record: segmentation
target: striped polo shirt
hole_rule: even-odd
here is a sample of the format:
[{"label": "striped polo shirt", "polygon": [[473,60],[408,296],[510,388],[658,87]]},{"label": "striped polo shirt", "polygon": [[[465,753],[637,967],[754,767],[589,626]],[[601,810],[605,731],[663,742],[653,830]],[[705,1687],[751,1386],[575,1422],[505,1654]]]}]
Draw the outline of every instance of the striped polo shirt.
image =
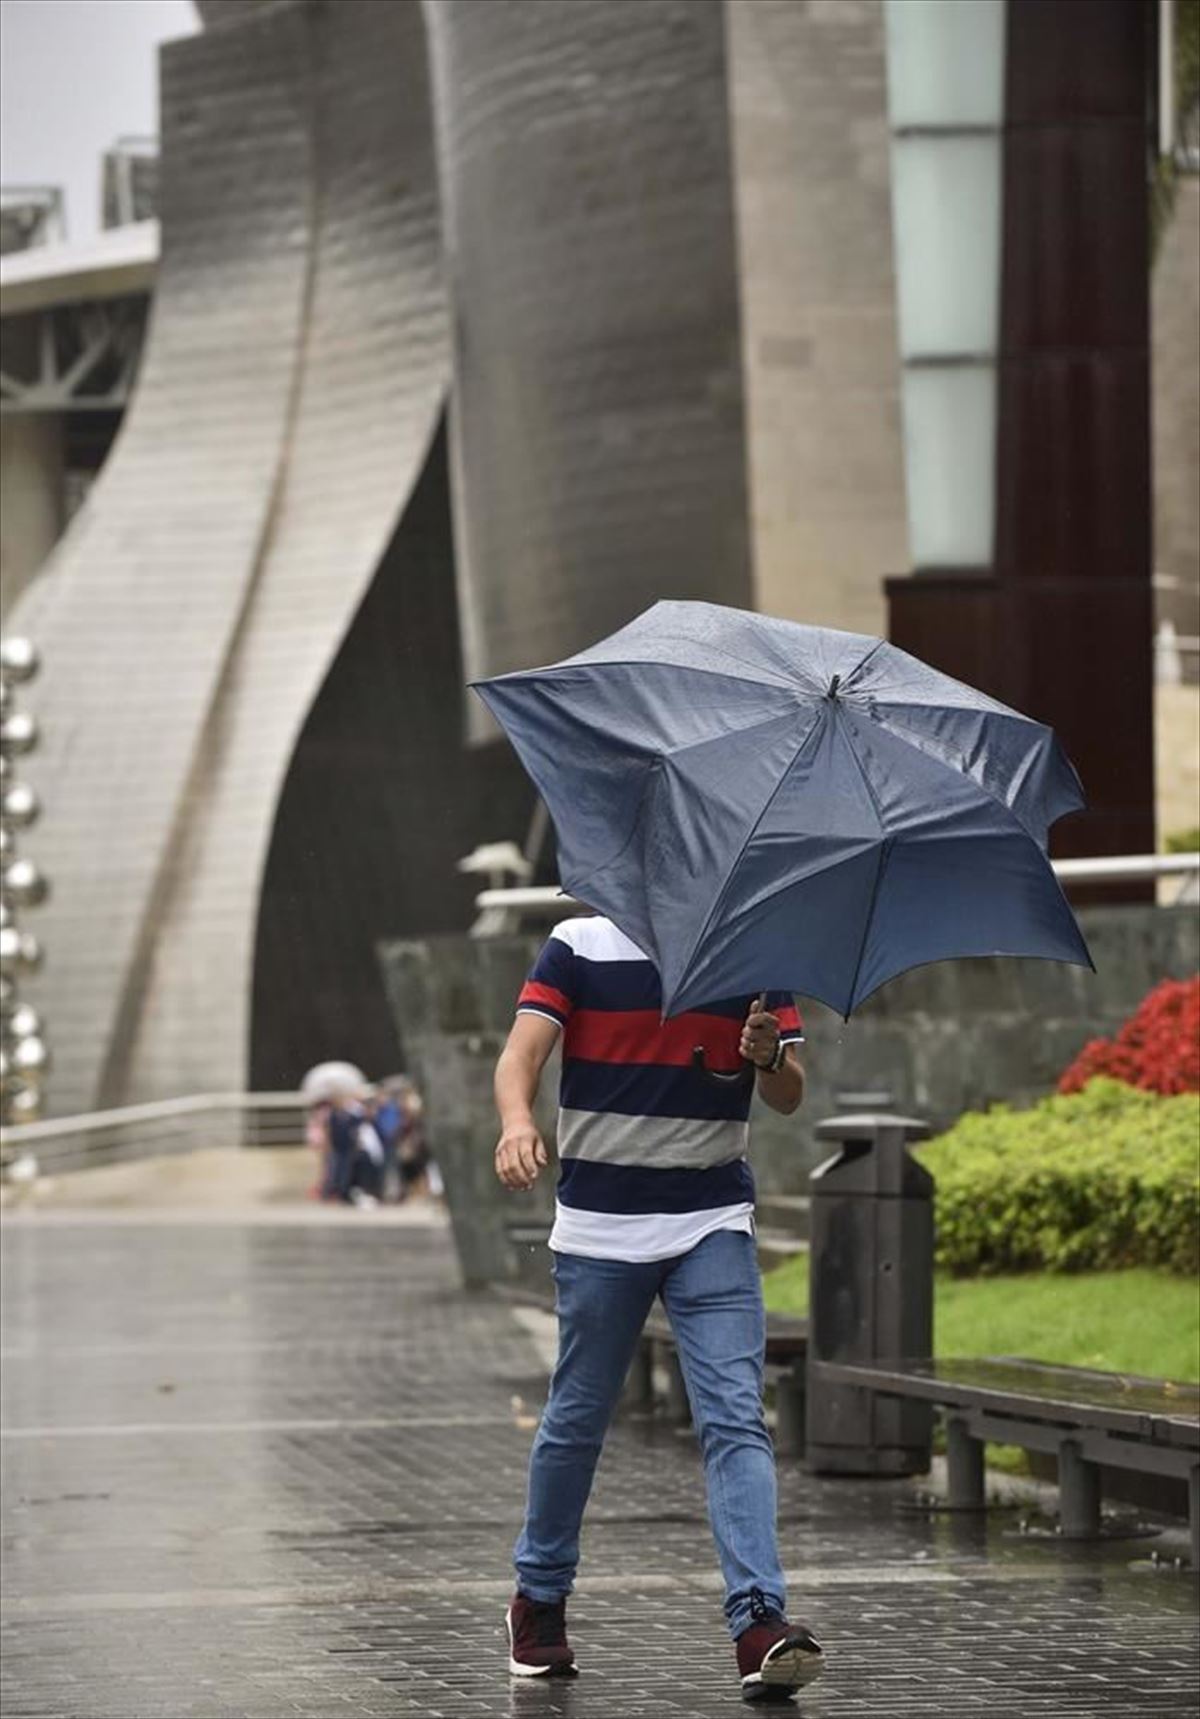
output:
[{"label": "striped polo shirt", "polygon": [[[633,1261],[659,1260],[686,1252],[712,1231],[726,1228],[752,1232],[754,1185],[747,1159],[751,1083],[714,1083],[692,1065],[693,1048],[703,1046],[709,1069],[729,1073],[741,1067],[738,1040],[753,997],[730,999],[662,1021],[660,981],[655,967],[633,942],[606,918],[571,918],[554,928],[518,998],[517,1011],[540,1014],[564,1030],[558,1135],[560,1170],[551,1249],[585,1256]],[[767,1007],[779,1017],[784,1041],[799,1042],[804,1035],[791,995],[768,992]]]}]

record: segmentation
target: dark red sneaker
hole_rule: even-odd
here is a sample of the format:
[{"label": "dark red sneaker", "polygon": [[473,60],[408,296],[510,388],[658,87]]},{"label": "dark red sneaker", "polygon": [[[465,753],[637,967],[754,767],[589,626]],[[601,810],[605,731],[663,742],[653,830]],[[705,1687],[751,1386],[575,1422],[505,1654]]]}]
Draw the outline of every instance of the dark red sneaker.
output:
[{"label": "dark red sneaker", "polygon": [[573,1651],[568,1643],[565,1626],[565,1599],[554,1602],[537,1602],[517,1591],[506,1614],[506,1624],[510,1648],[509,1670],[512,1675],[523,1677],[548,1676],[573,1676],[577,1674]]},{"label": "dark red sneaker", "polygon": [[784,1698],[794,1690],[814,1680],[824,1667],[821,1645],[804,1625],[790,1624],[778,1613],[766,1612],[736,1639],[736,1649],[743,1699],[750,1702]]}]

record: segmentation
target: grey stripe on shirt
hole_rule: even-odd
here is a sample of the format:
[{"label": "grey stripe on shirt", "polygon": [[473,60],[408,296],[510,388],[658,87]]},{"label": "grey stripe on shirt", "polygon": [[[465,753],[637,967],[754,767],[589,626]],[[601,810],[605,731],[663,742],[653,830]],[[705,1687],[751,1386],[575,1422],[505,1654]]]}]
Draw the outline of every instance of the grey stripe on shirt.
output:
[{"label": "grey stripe on shirt", "polygon": [[563,1108],[559,1112],[557,1141],[559,1157],[663,1169],[709,1169],[747,1156],[749,1123],[732,1120],[707,1120],[637,1116]]}]

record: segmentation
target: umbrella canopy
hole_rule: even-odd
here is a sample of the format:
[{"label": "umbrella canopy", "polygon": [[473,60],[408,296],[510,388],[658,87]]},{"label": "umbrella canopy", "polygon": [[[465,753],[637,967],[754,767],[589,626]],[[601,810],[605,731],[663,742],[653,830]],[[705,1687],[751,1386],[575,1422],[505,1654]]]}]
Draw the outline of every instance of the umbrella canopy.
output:
[{"label": "umbrella canopy", "polygon": [[362,1095],[368,1085],[365,1074],[354,1064],[343,1061],[328,1061],[311,1067],[303,1078],[300,1090],[302,1098],[309,1105],[336,1100],[341,1097]]},{"label": "umbrella canopy", "polygon": [[1052,731],[874,637],[800,625],[710,604],[662,601],[613,636],[561,663],[475,683],[475,688],[505,730],[548,807],[557,830],[562,887],[616,923],[658,966],[667,1016],[721,997],[779,988],[819,999],[846,1016],[889,979],[912,966],[949,958],[988,955],[1045,957],[1091,966],[1086,946],[1046,855],[1049,826],[1084,803],[1079,782]]}]

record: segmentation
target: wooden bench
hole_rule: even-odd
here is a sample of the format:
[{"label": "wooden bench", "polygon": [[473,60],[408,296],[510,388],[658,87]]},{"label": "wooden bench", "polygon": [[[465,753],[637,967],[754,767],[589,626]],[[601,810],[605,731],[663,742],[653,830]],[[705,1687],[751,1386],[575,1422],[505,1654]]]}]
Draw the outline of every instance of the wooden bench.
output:
[{"label": "wooden bench", "polygon": [[1100,1468],[1106,1466],[1177,1477],[1187,1481],[1193,1570],[1200,1570],[1200,1387],[1002,1357],[964,1360],[919,1360],[881,1363],[812,1361],[812,1388],[824,1383],[858,1386],[873,1393],[928,1401],[942,1410],[946,1419],[949,1503],[963,1509],[985,1508],[984,1445],[987,1440],[1055,1454],[1058,1459],[1061,1531],[1065,1539],[1089,1539],[1100,1534]]}]

